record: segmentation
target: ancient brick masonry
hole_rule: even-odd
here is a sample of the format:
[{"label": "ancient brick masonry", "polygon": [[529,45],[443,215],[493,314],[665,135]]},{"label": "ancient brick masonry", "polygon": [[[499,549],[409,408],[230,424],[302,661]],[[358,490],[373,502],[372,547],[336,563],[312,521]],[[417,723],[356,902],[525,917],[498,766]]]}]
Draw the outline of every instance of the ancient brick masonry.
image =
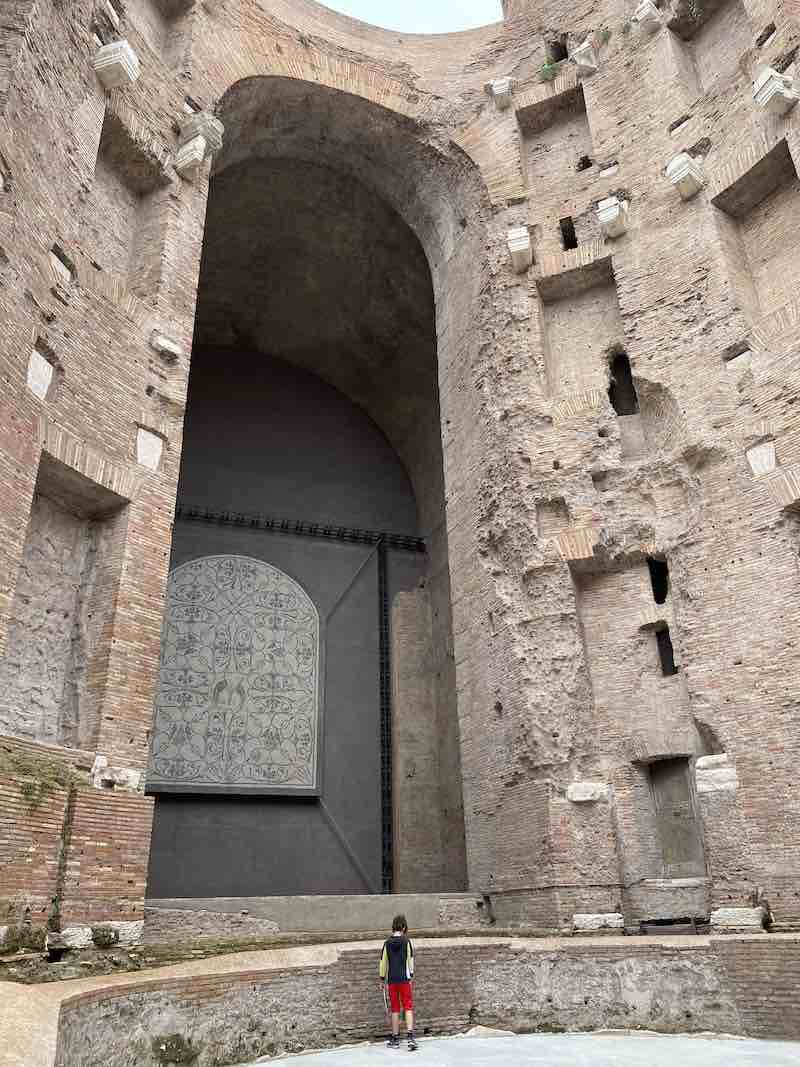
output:
[{"label": "ancient brick masonry", "polygon": [[556,0],[505,0],[503,24],[448,38],[403,38],[341,18],[310,0],[235,0],[224,7],[157,0],[83,0],[73,5],[4,4],[0,30],[0,626],[6,660],[0,671],[0,927],[27,919],[84,932],[101,920],[135,925],[142,919],[152,801],[143,794],[208,188],[222,120],[236,126],[241,102],[263,82],[279,97],[289,84],[364,116],[359,135],[296,148],[357,176],[395,206],[420,239],[431,267],[436,307],[459,741],[469,888],[492,895],[497,918],[554,927],[717,916],[722,923],[800,922],[799,676],[800,588],[800,328],[798,236],[800,127],[797,8],[786,0],[674,0],[657,5],[601,0],[569,13]]}]

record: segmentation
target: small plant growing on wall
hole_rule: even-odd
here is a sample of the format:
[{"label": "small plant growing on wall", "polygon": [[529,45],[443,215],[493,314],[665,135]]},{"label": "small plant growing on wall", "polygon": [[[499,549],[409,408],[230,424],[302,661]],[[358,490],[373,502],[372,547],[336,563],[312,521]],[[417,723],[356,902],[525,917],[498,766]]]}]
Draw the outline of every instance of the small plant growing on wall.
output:
[{"label": "small plant growing on wall", "polygon": [[559,70],[560,64],[551,62],[549,60],[544,63],[539,72],[540,81],[549,82],[554,80]]}]

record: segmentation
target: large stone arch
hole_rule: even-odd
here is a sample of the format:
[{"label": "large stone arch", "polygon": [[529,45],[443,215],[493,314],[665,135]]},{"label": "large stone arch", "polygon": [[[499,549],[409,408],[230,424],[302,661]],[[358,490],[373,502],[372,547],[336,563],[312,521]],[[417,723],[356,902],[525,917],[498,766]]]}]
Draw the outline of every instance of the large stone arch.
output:
[{"label": "large stone arch", "polygon": [[[433,390],[438,386],[441,414],[422,434],[413,419],[392,423],[381,408],[378,389],[371,395],[359,393],[346,367],[330,368],[323,377],[363,407],[386,433],[407,469],[420,503],[423,529],[446,586],[446,638],[456,694],[450,749],[456,790],[451,807],[462,807],[460,764],[473,741],[469,721],[486,702],[476,695],[491,674],[485,634],[473,606],[483,601],[486,573],[479,560],[476,516],[480,511],[480,477],[465,482],[466,471],[479,472],[484,468],[486,423],[481,394],[474,381],[486,328],[487,305],[482,295],[493,282],[486,250],[492,207],[478,168],[451,139],[440,115],[421,120],[418,106],[406,100],[399,111],[397,97],[369,82],[369,95],[355,95],[358,79],[346,78],[347,92],[331,78],[311,82],[272,73],[240,77],[222,93],[215,110],[225,127],[225,144],[215,159],[210,177],[213,200],[214,183],[253,163],[290,159],[308,167],[324,166],[354,179],[392,207],[416,236],[427,259],[435,300],[437,348]],[[485,777],[478,767],[464,779],[464,801],[470,790],[486,798]],[[444,476],[430,472],[431,432],[442,443]],[[436,519],[435,506],[426,514],[425,499],[447,500],[446,518]],[[386,389],[414,389],[417,383],[412,365],[406,382],[388,382]],[[485,833],[475,852],[481,863],[487,862]],[[457,531],[448,559],[448,529]],[[198,328],[203,327],[203,299],[198,307]]]}]

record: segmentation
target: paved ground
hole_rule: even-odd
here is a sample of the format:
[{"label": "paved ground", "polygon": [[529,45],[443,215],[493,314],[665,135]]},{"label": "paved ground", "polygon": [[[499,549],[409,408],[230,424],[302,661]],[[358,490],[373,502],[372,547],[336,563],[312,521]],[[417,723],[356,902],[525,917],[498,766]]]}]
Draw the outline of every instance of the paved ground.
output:
[{"label": "paved ground", "polygon": [[271,1067],[382,1067],[393,1063],[398,1067],[405,1063],[429,1067],[677,1067],[737,1067],[796,1067],[800,1062],[800,1042],[781,1042],[715,1038],[609,1033],[605,1034],[472,1036],[420,1040],[418,1053],[409,1054],[404,1045],[399,1051],[373,1045],[363,1045],[269,1061]]}]

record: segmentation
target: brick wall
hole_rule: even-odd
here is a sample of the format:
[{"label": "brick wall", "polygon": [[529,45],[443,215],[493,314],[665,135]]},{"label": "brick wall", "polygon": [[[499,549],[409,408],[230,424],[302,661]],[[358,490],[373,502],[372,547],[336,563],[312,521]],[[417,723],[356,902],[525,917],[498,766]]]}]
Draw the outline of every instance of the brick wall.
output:
[{"label": "brick wall", "polygon": [[[640,1027],[665,1032],[722,1032],[797,1038],[800,1020],[789,1003],[800,961],[800,942],[765,939],[748,944],[736,942],[591,944],[555,949],[529,942],[417,946],[416,1027],[420,1033],[451,1031],[478,1024],[523,1030],[590,1030],[607,1026]],[[158,1062],[157,1049],[169,1036],[191,1042],[198,1066],[245,1061],[257,1056],[382,1036],[386,1025],[376,980],[376,950],[344,950],[322,947],[318,965],[281,966],[277,969],[133,983],[124,988],[102,989],[68,998],[61,1007],[57,1067],[88,1067],[111,1060],[119,1067],[144,1067]]]},{"label": "brick wall", "polygon": [[[448,719],[442,765],[462,772],[467,861],[472,889],[498,890],[512,909],[553,925],[570,906],[609,906],[616,887],[595,884],[577,851],[586,838],[602,842],[604,879],[614,868],[605,819],[565,821],[560,799],[572,781],[599,780],[613,784],[623,889],[653,869],[641,755],[679,755],[692,728],[731,758],[739,779],[734,802],[707,808],[710,900],[736,902],[761,887],[780,922],[800,917],[796,636],[799,566],[793,466],[799,459],[796,284],[800,107],[781,119],[753,105],[751,80],[762,61],[783,66],[800,40],[800,26],[789,4],[730,0],[694,24],[677,8],[663,15],[675,32],[628,33],[617,2],[592,2],[570,17],[570,48],[592,29],[608,28],[596,75],[543,88],[539,76],[547,34],[562,27],[563,3],[506,0],[506,25],[463,36],[408,41],[279,0],[234,3],[223,24],[211,9],[167,20],[141,0],[120,27],[141,56],[142,75],[135,85],[103,95],[92,68],[91,3],[69,6],[7,5],[0,37],[0,322],[0,489],[0,634],[7,631],[42,454],[119,495],[124,519],[115,524],[109,552],[119,579],[89,684],[98,752],[129,771],[146,764],[210,164],[185,182],[169,166],[188,87],[201,105],[217,101],[239,123],[236,85],[265,74],[275,95],[293,80],[365,108],[356,165],[354,137],[273,140],[274,149],[353,169],[405,216],[428,255],[435,289],[453,651],[440,630],[438,654],[457,690],[458,729]],[[73,918],[136,908],[146,869],[147,801],[80,791],[75,807],[76,854],[65,901]],[[678,677],[649,684],[645,637],[625,631],[642,593],[630,578],[652,552],[669,558]],[[606,398],[607,370],[597,353],[613,341],[625,346],[640,397],[645,448],[631,455]],[[536,529],[537,506],[562,499],[569,526],[593,540],[590,564]],[[685,203],[662,174],[668,160],[687,148],[702,156],[708,188]],[[28,358],[38,337],[57,358],[64,377],[54,395],[40,402],[26,386]],[[483,86],[513,70],[516,96],[548,97],[535,123],[498,111]],[[730,206],[739,181],[758,185],[782,142],[795,168],[739,216]],[[595,202],[613,192],[630,200],[629,232],[603,244],[593,220]],[[505,245],[509,226],[531,225],[538,260],[526,277],[512,274]],[[156,472],[136,462],[136,437],[141,425],[160,435],[165,454]],[[753,475],[744,451],[765,436],[775,440],[776,475]],[[79,285],[56,282],[49,257],[56,242],[75,264]],[[184,348],[174,365],[160,358],[147,343],[156,326]],[[559,252],[558,219],[575,217],[580,249]],[[12,781],[0,833],[16,840],[19,814]],[[750,370],[732,373],[725,359],[745,344],[754,351]],[[130,819],[129,857],[115,844],[121,807]],[[568,390],[566,408],[552,404],[553,383]],[[774,40],[755,40],[770,20],[778,27]],[[48,829],[40,855],[58,843]]]}]

